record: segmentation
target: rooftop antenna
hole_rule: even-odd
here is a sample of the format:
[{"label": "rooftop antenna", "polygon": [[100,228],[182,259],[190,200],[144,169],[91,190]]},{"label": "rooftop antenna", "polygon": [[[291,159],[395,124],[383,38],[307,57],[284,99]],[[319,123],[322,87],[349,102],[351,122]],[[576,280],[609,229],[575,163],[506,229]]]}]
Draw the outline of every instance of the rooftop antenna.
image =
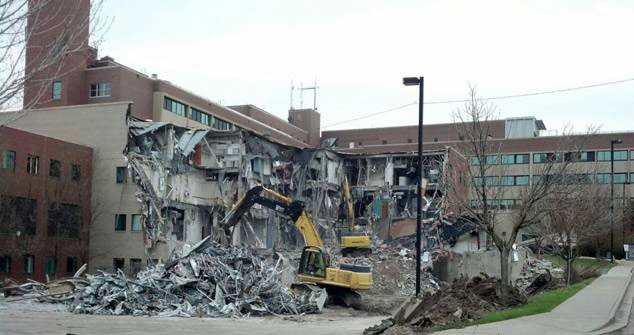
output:
[{"label": "rooftop antenna", "polygon": [[301,84],[300,89],[299,89],[301,93],[300,98],[300,108],[304,109],[303,108],[303,94],[305,90],[313,90],[313,110],[316,111],[317,109],[316,105],[316,101],[317,89],[319,88],[317,85],[317,81],[315,77],[314,84],[312,87],[303,87],[303,83]]},{"label": "rooftop antenna", "polygon": [[290,98],[290,110],[292,110],[294,109],[293,102],[294,86],[292,79],[291,81]]}]

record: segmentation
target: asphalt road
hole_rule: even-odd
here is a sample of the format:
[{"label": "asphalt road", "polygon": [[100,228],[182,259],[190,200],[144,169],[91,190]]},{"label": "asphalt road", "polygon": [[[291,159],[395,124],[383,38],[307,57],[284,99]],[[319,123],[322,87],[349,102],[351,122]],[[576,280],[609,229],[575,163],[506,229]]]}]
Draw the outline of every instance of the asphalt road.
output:
[{"label": "asphalt road", "polygon": [[129,335],[146,334],[176,334],[180,335],[195,334],[248,334],[252,335],[263,334],[277,335],[314,334],[359,334],[369,326],[379,322],[385,317],[361,315],[357,311],[341,308],[327,309],[321,314],[303,316],[299,322],[276,317],[256,317],[241,319],[181,318],[81,315],[72,314],[65,311],[62,305],[41,304],[36,302],[19,302],[8,303],[0,298],[0,334],[125,334]]}]

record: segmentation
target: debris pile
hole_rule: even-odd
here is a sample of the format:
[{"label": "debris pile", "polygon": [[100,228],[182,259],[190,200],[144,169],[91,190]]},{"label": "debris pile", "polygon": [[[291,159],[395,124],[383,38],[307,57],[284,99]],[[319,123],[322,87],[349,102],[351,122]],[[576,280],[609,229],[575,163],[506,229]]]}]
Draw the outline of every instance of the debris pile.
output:
[{"label": "debris pile", "polygon": [[[410,296],[414,294],[416,285],[415,262],[415,258],[414,251],[408,248],[396,247],[391,247],[384,244],[373,249],[373,253],[366,258],[362,257],[354,258],[340,258],[339,263],[362,264],[369,265],[373,273],[373,286],[368,293],[378,295],[393,295]],[[440,289],[439,281],[428,271],[421,271],[421,290],[425,293],[434,293]]]},{"label": "debris pile", "polygon": [[239,317],[253,315],[314,313],[322,309],[327,294],[323,289],[300,291],[291,290],[282,284],[280,277],[283,270],[280,266],[281,258],[273,266],[255,255],[251,248],[223,247],[207,238],[199,243],[189,251],[171,257],[171,261],[148,268],[138,274],[135,280],[128,279],[122,271],[112,274],[101,272],[86,277],[90,283],[78,292],[69,307],[72,312],[79,313],[119,315],[197,316],[220,317]]},{"label": "debris pile", "polygon": [[562,282],[564,274],[563,269],[554,266],[551,261],[542,260],[532,257],[527,257],[527,261],[522,269],[519,277],[515,281],[515,286],[522,292],[527,295],[532,295],[537,293],[546,289],[552,288]]},{"label": "debris pile", "polygon": [[421,329],[452,324],[479,319],[481,314],[525,303],[527,298],[515,288],[505,286],[497,279],[484,275],[476,276],[469,280],[456,280],[448,287],[433,294],[426,294],[420,299],[412,298],[405,302],[390,319],[383,320],[381,324],[373,326],[365,330],[364,334],[368,335],[381,334],[393,326],[407,326],[416,329]]}]

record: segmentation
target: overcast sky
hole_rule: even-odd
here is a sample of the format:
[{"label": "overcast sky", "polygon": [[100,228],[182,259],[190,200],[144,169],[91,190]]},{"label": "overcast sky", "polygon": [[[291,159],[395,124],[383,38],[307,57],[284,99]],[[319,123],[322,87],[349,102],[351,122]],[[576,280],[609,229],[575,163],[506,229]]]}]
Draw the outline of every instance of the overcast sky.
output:
[{"label": "overcast sky", "polygon": [[[100,48],[100,56],[107,55],[124,64],[148,74],[155,73],[160,77],[224,105],[251,103],[285,119],[290,105],[291,80],[309,87],[317,78],[317,106],[325,126],[417,101],[417,88],[401,85],[402,76],[425,76],[425,101],[466,98],[469,83],[476,85],[482,98],[572,87],[634,77],[634,1],[446,1],[322,0],[318,1],[182,0],[108,0],[102,14],[115,19]],[[568,123],[580,131],[590,124],[600,126],[603,131],[633,130],[634,81],[621,84],[550,95],[495,101],[501,117],[532,116],[543,119],[548,129],[560,129]],[[325,129],[338,129],[405,125],[417,123],[417,106],[413,106]],[[452,122],[451,113],[461,104],[425,105],[425,123]],[[304,107],[312,107],[312,92],[305,92]],[[299,108],[300,97],[296,90],[295,107]]]}]

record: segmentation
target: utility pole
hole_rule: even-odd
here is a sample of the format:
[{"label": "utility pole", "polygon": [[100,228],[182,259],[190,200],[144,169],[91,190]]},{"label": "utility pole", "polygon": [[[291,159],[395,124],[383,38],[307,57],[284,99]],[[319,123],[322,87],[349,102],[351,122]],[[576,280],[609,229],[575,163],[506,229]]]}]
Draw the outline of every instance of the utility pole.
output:
[{"label": "utility pole", "polygon": [[422,197],[424,196],[423,191],[423,173],[424,175],[422,154],[423,150],[423,128],[424,82],[424,77],[411,77],[403,78],[403,84],[406,86],[410,86],[419,85],[419,112],[418,135],[418,165],[417,188],[418,197],[417,198],[417,209],[416,232],[416,297],[418,297],[420,293],[421,261],[421,240],[422,218]]},{"label": "utility pole", "polygon": [[614,209],[614,151],[614,145],[622,143],[623,140],[617,139],[615,140],[611,140],[610,160],[611,164],[610,183],[611,194],[610,201],[611,199],[610,208],[610,241],[611,263],[614,263],[614,232],[613,225],[614,217],[613,219]]}]

